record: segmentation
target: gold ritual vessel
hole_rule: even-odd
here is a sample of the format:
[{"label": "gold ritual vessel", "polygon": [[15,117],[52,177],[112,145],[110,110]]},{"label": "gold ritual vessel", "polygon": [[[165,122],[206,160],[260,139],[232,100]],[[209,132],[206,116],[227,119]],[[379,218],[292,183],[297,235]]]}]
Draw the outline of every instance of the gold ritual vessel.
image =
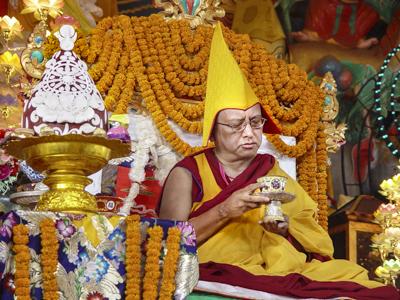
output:
[{"label": "gold ritual vessel", "polygon": [[92,182],[87,176],[99,171],[111,159],[129,155],[130,149],[130,144],[124,144],[118,140],[107,139],[99,136],[87,136],[74,134],[60,136],[56,135],[37,137],[32,137],[10,142],[6,147],[7,152],[11,155],[19,159],[25,160],[29,165],[37,171],[47,173],[44,182],[50,189],[43,194],[42,193],[35,210],[48,211],[71,212],[97,212],[97,207],[96,198],[83,189]]}]

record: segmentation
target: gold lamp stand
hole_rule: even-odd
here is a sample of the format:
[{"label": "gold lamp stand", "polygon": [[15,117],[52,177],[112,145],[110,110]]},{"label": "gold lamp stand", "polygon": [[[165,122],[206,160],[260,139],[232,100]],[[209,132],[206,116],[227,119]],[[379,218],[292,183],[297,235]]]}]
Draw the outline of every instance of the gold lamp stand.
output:
[{"label": "gold lamp stand", "polygon": [[11,155],[19,159],[26,160],[29,165],[36,170],[42,172],[46,171],[46,178],[43,182],[49,187],[49,191],[42,194],[35,209],[45,211],[74,212],[97,212],[97,207],[96,198],[83,189],[92,182],[87,176],[96,172],[102,168],[110,159],[129,155],[130,150],[130,146],[118,140],[110,140],[102,137],[94,136],[85,136],[76,134],[60,136],[54,135],[48,136],[27,138],[19,141],[13,141],[6,146],[7,152]]}]

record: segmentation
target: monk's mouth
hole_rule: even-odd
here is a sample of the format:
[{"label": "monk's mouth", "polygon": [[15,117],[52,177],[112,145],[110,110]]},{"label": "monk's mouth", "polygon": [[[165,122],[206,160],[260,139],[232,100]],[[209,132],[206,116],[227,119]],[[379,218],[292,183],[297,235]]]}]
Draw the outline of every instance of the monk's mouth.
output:
[{"label": "monk's mouth", "polygon": [[255,147],[257,145],[254,143],[245,143],[247,144],[243,144],[240,146],[246,149],[251,149]]}]

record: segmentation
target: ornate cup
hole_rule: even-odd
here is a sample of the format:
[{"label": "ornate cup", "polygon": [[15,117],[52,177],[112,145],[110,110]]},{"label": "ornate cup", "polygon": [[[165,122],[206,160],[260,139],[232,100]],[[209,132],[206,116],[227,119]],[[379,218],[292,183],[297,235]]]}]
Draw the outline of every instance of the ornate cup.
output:
[{"label": "ornate cup", "polygon": [[285,221],[285,219],[282,210],[282,203],[290,202],[296,197],[292,194],[285,192],[287,178],[283,176],[265,176],[258,179],[257,182],[263,183],[263,187],[261,187],[259,194],[264,195],[270,198],[270,203],[266,206],[265,213],[263,219],[264,222],[268,222],[275,221],[273,222],[281,221]]},{"label": "ornate cup", "polygon": [[258,179],[257,182],[260,182],[264,184],[260,191],[263,193],[277,193],[284,192],[286,186],[287,178],[283,176],[266,176]]}]

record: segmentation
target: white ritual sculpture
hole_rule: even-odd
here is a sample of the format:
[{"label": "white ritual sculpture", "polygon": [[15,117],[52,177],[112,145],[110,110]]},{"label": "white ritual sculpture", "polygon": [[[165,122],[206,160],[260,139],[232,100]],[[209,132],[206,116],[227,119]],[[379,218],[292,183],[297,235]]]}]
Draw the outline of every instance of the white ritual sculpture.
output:
[{"label": "white ritual sculpture", "polygon": [[23,127],[33,129],[35,134],[39,135],[44,127],[50,127],[56,134],[63,135],[72,133],[83,134],[92,134],[98,127],[107,131],[107,113],[102,98],[93,81],[87,71],[87,64],[80,60],[72,50],[77,37],[75,29],[70,25],[63,25],[55,35],[59,40],[61,50],[55,53],[47,63],[41,81],[34,87],[31,99],[25,101],[23,116]]}]

